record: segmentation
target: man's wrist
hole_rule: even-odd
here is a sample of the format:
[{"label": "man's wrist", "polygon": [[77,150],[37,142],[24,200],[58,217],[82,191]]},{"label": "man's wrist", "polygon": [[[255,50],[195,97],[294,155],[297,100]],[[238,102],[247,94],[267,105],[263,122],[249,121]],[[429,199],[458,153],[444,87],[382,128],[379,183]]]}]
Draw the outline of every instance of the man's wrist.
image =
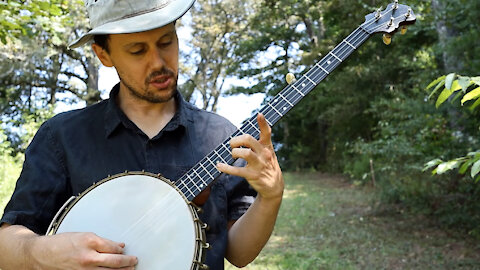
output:
[{"label": "man's wrist", "polygon": [[46,236],[33,235],[27,237],[24,242],[23,251],[25,255],[24,264],[26,269],[40,270],[41,269],[41,262],[37,259],[39,259],[39,254],[45,252],[44,248],[41,244]]}]

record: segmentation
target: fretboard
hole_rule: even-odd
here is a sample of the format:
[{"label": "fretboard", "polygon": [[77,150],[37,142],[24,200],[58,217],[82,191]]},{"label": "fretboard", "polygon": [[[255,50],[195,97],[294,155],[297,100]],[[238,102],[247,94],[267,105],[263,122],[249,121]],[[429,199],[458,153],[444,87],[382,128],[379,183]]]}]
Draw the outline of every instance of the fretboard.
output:
[{"label": "fretboard", "polygon": [[[334,70],[352,53],[368,39],[370,34],[361,26],[354,31],[330,52],[318,62],[300,78],[293,83],[287,86],[278,94],[267,103],[259,112],[263,114],[270,126],[274,125],[289,111],[297,104]],[[256,114],[249,119],[236,131],[228,138],[193,167],[188,172],[175,182],[177,186],[190,201],[192,200],[222,173],[215,168],[218,162],[229,164],[233,164],[235,160],[231,155],[231,149],[229,143],[231,138],[244,134],[249,134],[258,140],[260,133],[256,120]]]}]

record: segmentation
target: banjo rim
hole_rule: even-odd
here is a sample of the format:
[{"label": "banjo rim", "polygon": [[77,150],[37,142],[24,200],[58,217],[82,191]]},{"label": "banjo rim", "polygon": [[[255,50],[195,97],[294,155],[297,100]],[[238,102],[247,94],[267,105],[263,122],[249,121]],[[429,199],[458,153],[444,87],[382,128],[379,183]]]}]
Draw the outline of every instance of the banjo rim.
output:
[{"label": "banjo rim", "polygon": [[81,193],[76,196],[71,196],[57,212],[49,226],[45,235],[55,235],[66,216],[69,214],[71,209],[84,197],[93,190],[101,185],[121,177],[130,176],[145,176],[154,178],[167,184],[175,190],[179,194],[186,204],[193,218],[193,222],[195,234],[195,241],[193,259],[190,270],[208,269],[208,266],[204,264],[206,254],[205,250],[210,248],[210,246],[206,241],[206,230],[208,225],[202,222],[199,217],[198,214],[202,209],[194,203],[186,198],[186,197],[174,183],[159,173],[158,174],[142,171],[125,171],[125,172],[107,176],[106,178],[94,183]]}]

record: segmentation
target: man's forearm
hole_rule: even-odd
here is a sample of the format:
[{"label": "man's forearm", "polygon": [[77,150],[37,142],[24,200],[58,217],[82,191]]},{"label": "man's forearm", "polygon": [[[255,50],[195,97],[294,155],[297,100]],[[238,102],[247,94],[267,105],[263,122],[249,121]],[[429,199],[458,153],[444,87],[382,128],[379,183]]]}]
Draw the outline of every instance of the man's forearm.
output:
[{"label": "man's forearm", "polygon": [[3,254],[0,258],[0,269],[4,270],[17,269],[32,269],[29,265],[31,261],[31,257],[29,253],[29,249],[31,245],[31,243],[38,235],[23,226],[3,224],[0,230],[0,254]]},{"label": "man's forearm", "polygon": [[226,257],[230,262],[238,267],[243,267],[255,259],[269,239],[274,227],[282,199],[281,197],[276,199],[264,200],[259,196],[244,215],[237,221],[233,225],[229,230],[228,237],[228,245],[226,253]]}]

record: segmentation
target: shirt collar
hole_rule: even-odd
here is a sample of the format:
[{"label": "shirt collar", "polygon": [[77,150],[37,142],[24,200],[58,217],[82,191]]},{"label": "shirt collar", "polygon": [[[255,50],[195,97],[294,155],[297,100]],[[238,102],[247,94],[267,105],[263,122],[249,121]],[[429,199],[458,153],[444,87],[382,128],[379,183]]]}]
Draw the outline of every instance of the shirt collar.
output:
[{"label": "shirt collar", "polygon": [[[121,125],[127,128],[138,128],[128,118],[123,112],[118,105],[116,101],[120,89],[120,85],[118,82],[112,89],[110,93],[105,114],[105,136],[107,137],[111,136],[114,131]],[[193,120],[188,112],[189,110],[189,103],[185,101],[183,97],[177,89],[174,97],[177,104],[177,110],[174,116],[161,132],[166,131],[172,131],[177,129],[180,127],[188,128],[188,122]]]}]

